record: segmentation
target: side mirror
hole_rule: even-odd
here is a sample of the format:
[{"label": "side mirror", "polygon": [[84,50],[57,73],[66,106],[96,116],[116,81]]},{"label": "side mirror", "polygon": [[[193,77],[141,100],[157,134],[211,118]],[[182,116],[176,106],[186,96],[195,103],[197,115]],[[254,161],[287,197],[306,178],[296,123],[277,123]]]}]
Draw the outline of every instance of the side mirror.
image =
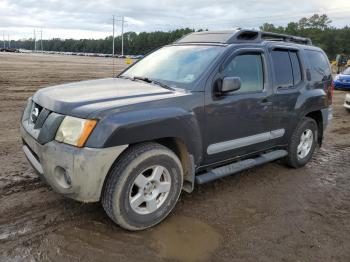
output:
[{"label": "side mirror", "polygon": [[231,92],[239,90],[241,87],[241,81],[240,77],[225,77],[222,82],[222,84],[219,91],[221,94],[225,94]]}]

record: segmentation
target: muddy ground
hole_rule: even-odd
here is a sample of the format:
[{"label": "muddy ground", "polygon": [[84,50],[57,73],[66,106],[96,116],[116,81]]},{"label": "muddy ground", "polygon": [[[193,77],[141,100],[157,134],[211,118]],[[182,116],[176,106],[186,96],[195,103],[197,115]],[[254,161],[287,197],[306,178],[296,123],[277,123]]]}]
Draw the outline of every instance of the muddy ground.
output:
[{"label": "muddy ground", "polygon": [[[183,193],[174,211],[166,220],[157,227],[139,233],[130,233],[114,225],[104,212],[100,204],[82,204],[58,195],[38,179],[22,153],[19,132],[19,121],[26,99],[38,89],[50,85],[74,81],[110,76],[112,72],[112,60],[107,58],[91,58],[64,56],[0,53],[0,261],[276,261],[350,261],[350,115],[342,107],[345,92],[335,92],[333,123],[326,133],[324,146],[307,166],[298,170],[291,169],[277,163],[272,163],[199,187],[190,195]],[[124,67],[123,61],[118,61],[117,71]]]}]

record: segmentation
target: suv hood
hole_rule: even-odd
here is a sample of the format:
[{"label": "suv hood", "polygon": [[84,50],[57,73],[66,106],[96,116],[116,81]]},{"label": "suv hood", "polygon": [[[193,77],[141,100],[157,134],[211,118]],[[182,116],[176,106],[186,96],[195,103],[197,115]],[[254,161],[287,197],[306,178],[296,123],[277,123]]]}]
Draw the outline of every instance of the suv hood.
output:
[{"label": "suv hood", "polygon": [[105,78],[107,79],[92,80],[53,86],[39,90],[33,97],[34,102],[45,108],[58,113],[79,117],[86,118],[92,113],[109,109],[135,104],[169,98],[186,94],[182,91],[173,91],[165,89],[156,85],[126,79],[116,78]]}]

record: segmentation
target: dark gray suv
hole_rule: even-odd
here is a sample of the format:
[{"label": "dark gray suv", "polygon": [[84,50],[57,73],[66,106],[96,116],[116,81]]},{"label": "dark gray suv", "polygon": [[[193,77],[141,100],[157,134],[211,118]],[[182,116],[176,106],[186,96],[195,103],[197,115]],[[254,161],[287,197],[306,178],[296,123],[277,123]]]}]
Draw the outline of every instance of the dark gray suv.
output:
[{"label": "dark gray suv", "polygon": [[56,191],[69,197],[84,202],[102,202],[104,208],[111,219],[124,228],[131,230],[140,230],[155,225],[165,218],[175,206],[181,191],[192,192],[195,183],[201,184],[271,161],[282,159],[290,166],[296,168],[303,166],[310,160],[317,145],[321,147],[324,131],[332,115],[331,105],[333,92],[331,71],[328,59],[321,49],[313,46],[310,39],[251,30],[234,30],[192,33],[170,45],[161,48],[137,62],[116,77],[55,86],[39,90],[27,103],[21,123],[21,132],[23,139],[23,149],[29,161],[42,178]]}]

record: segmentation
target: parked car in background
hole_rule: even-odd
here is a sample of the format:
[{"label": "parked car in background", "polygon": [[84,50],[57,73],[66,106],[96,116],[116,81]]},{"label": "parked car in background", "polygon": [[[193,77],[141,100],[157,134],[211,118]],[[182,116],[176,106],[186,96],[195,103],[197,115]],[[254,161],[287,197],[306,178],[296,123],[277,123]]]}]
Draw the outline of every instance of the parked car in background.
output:
[{"label": "parked car in background", "polygon": [[344,107],[346,108],[349,113],[350,111],[350,94],[346,94],[344,103]]},{"label": "parked car in background", "polygon": [[349,67],[346,69],[341,73],[337,75],[336,76],[334,79],[334,88],[337,89],[346,89],[350,90],[350,67]]}]

